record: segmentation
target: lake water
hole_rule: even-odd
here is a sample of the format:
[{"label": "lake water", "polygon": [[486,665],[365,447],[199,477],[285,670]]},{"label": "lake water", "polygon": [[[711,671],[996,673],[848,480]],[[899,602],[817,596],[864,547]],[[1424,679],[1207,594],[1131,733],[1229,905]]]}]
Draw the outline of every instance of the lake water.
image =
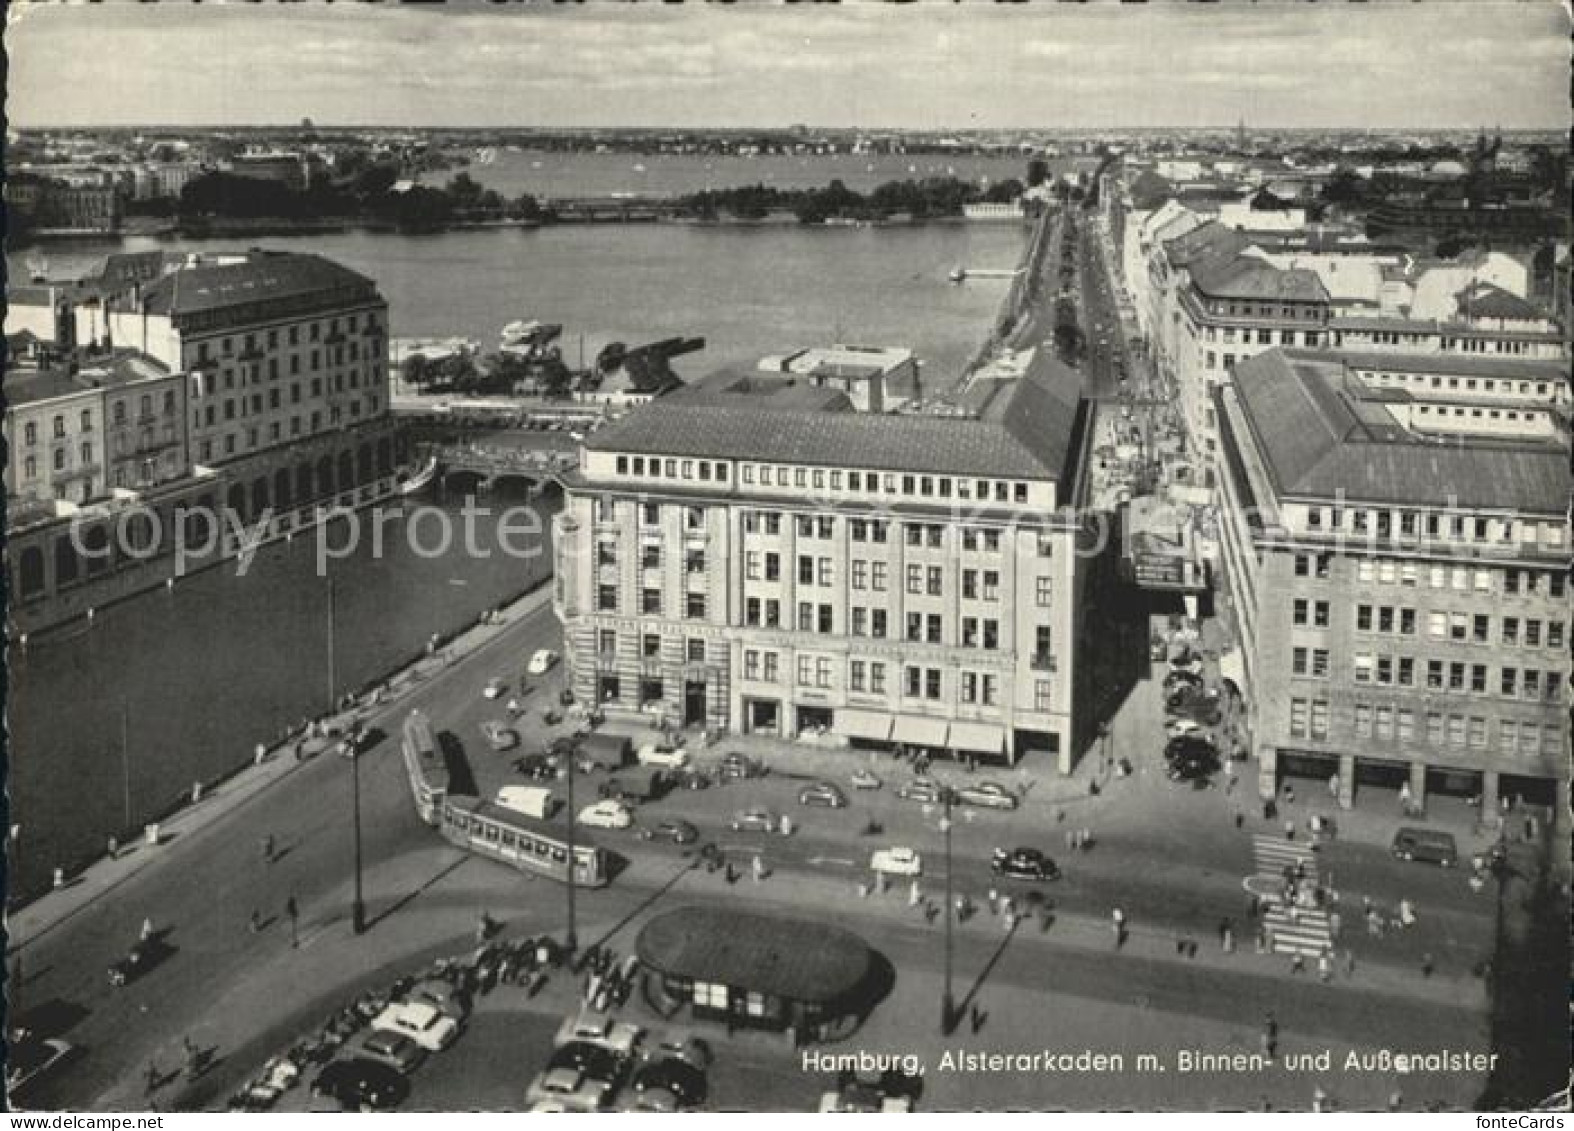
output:
[{"label": "lake water", "polygon": [[[410,236],[359,231],[257,241],[268,247],[317,252],[373,277],[387,298],[394,337],[468,336],[492,348],[504,323],[526,317],[561,323],[570,361],[582,342],[587,358],[612,339],[632,345],[675,336],[706,338],[704,352],[678,359],[675,369],[690,379],[727,364],[751,364],[761,356],[836,341],[906,346],[923,359],[930,389],[953,381],[989,330],[1008,285],[1000,279],[949,284],[951,267],[1013,267],[1022,253],[1025,229],[1014,225],[939,223],[889,228],[703,227],[676,224],[576,226]],[[23,824],[22,884],[36,888],[51,867],[97,849],[124,822],[119,711],[126,704],[133,825],[162,808],[196,778],[210,779],[246,761],[254,744],[323,707],[326,696],[326,592],[307,540],[265,548],[246,578],[223,567],[103,610],[94,621],[10,650],[11,820]],[[378,562],[365,553],[337,564],[339,669],[343,686],[361,684],[416,653],[432,632],[448,632],[526,586],[532,573],[503,556],[422,558],[399,547]],[[52,278],[85,274],[109,253],[158,247],[233,248],[236,242],[126,239],[45,243]],[[693,159],[643,158],[673,184],[708,175]],[[792,174],[798,159],[729,160],[779,178]],[[590,177],[601,159],[565,158],[561,184]],[[851,158],[803,171],[807,184],[824,184]],[[511,153],[497,162],[506,169],[538,159]],[[24,256],[12,256],[12,277],[25,277]],[[764,178],[735,176],[729,167],[721,184]]]}]

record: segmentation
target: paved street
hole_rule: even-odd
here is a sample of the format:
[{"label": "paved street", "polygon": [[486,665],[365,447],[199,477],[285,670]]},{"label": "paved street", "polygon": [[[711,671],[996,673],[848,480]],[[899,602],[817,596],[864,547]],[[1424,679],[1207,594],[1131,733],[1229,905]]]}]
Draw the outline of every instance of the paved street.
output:
[{"label": "paved street", "polygon": [[[164,857],[28,946],[23,1005],[42,1032],[59,1032],[85,1050],[72,1069],[27,1099],[38,1106],[136,1107],[146,1064],[177,1068],[183,1036],[217,1050],[219,1065],[185,1097],[173,1083],[153,1098],[164,1105],[218,1103],[265,1059],[365,986],[381,984],[430,956],[464,950],[483,907],[517,933],[561,928],[561,888],[461,855],[415,819],[391,738],[364,758],[362,780],[369,933],[357,940],[348,931],[348,764],[328,757],[306,763],[217,823],[158,850]],[[1074,1017],[1065,1041],[1136,1051],[1145,1026],[1119,1028],[1126,1010],[1161,1011],[1197,1027],[1199,1042],[1250,1041],[1267,1008],[1308,1040],[1380,1042],[1379,1034],[1449,1033],[1450,1043],[1483,1048],[1484,1001],[1470,968],[1491,947],[1492,901],[1470,893],[1459,875],[1397,863],[1373,839],[1334,842],[1320,856],[1347,904],[1367,896],[1389,905],[1403,894],[1417,903],[1424,921],[1413,937],[1345,938],[1358,966],[1329,987],[1289,972],[1287,957],[1255,954],[1246,937],[1234,955],[1219,952],[1215,932],[1221,917],[1245,924],[1244,878],[1254,870],[1251,836],[1272,831],[1254,813],[1235,829],[1233,797],[1179,789],[1161,775],[1157,693],[1145,682],[1123,704],[1112,735],[1113,751],[1134,761],[1136,773],[1089,792],[1095,757],[1071,780],[1042,776],[1043,767],[989,775],[1027,794],[1017,813],[961,810],[953,836],[956,884],[982,906],[991,883],[985,860],[996,845],[1038,844],[1059,859],[1067,876],[1047,889],[1057,917],[1048,932],[1026,919],[984,982],[992,996],[983,1033],[1006,1044],[1034,1033],[1023,993],[1054,991],[1060,1012]],[[860,900],[856,888],[868,852],[878,844],[909,843],[926,856],[925,892],[937,891],[943,874],[938,812],[893,796],[903,771],[886,757],[871,763],[887,784],[843,811],[800,810],[794,795],[804,779],[824,772],[840,779],[867,754],[777,746],[766,754],[773,772],[763,780],[670,795],[641,818],[679,811],[741,860],[759,849],[774,872],[763,885],[691,875],[677,849],[652,846],[625,833],[597,834],[632,863],[613,888],[581,899],[585,939],[633,914],[613,942],[628,946],[638,916],[685,896],[707,901],[761,898],[794,909],[835,907],[900,970],[896,996],[876,1011],[869,1033],[904,1032],[914,1016],[927,1016],[938,967],[938,928],[907,907],[906,887]],[[539,609],[474,654],[441,671],[375,724],[391,735],[410,706],[419,706],[462,741],[482,782],[500,780],[509,759],[482,752],[478,723],[498,712],[478,691],[490,675],[515,675],[524,656],[555,639],[550,611]],[[103,972],[134,939],[144,916],[166,931],[172,953],[148,975],[119,990],[108,987]],[[959,927],[959,995],[991,961],[1002,926],[985,911]],[[801,827],[792,837],[732,833],[724,827],[732,810],[758,802],[792,814]],[[1133,934],[1117,962],[1111,963],[1107,915],[1123,906]],[[810,1104],[820,1083],[784,1074],[780,1103]],[[292,894],[300,906],[300,950],[292,950],[281,907]],[[1087,826],[1097,842],[1088,853],[1067,853],[1063,829]],[[1020,1079],[1013,1104],[1059,1104]],[[1293,1081],[1259,1082],[1282,1103],[1297,1103]],[[525,1070],[499,1062],[511,1078],[486,1087],[519,1090]],[[1186,937],[1201,942],[1197,959],[1177,957],[1175,943]],[[1226,1088],[1219,1100],[1254,1107],[1258,1096]],[[1422,948],[1437,959],[1430,979],[1414,967]],[[1117,1102],[1114,1088],[1066,1103]],[[260,845],[274,835],[280,857],[266,865]],[[464,1093],[464,1085],[436,1085],[430,1099]],[[861,833],[871,816],[885,827],[877,838]],[[265,922],[258,936],[247,929],[254,908]],[[729,1093],[718,1074],[717,1103]]]}]

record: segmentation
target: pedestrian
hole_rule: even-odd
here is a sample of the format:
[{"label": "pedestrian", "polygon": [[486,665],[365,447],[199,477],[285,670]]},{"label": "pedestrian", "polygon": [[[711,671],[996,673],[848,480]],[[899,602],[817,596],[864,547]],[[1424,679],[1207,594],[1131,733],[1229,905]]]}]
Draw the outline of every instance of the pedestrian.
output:
[{"label": "pedestrian", "polygon": [[1331,911],[1328,916],[1328,924],[1331,937],[1337,937],[1340,932],[1342,925],[1342,918],[1338,911]]},{"label": "pedestrian", "polygon": [[297,948],[299,944],[298,927],[299,909],[294,893],[288,897],[285,907],[285,911],[291,923],[291,943],[292,949]]},{"label": "pedestrian", "polygon": [[1298,975],[1305,972],[1305,964],[1304,955],[1297,951],[1292,958],[1291,970],[1292,974]]},{"label": "pedestrian", "polygon": [[1387,1107],[1390,1112],[1395,1112],[1402,1109],[1403,1101],[1402,1091],[1396,1087],[1389,1095],[1387,1101]]},{"label": "pedestrian", "polygon": [[1340,787],[1340,778],[1337,772],[1330,776],[1328,783],[1328,789],[1331,797],[1336,800],[1338,799]]},{"label": "pedestrian", "polygon": [[265,864],[270,865],[273,863],[275,856],[275,840],[272,834],[269,834],[263,838],[262,845],[262,853]]},{"label": "pedestrian", "polygon": [[1236,810],[1234,814],[1234,822],[1235,826],[1238,830],[1242,828],[1244,823],[1244,815],[1240,810]]},{"label": "pedestrian", "polygon": [[1320,981],[1326,984],[1330,981],[1332,973],[1332,969],[1328,951],[1325,950],[1318,955],[1318,976]]},{"label": "pedestrian", "polygon": [[1086,851],[1091,848],[1093,841],[1090,828],[1084,827],[1080,829],[1079,838],[1079,846],[1082,851]]},{"label": "pedestrian", "polygon": [[144,942],[148,941],[153,935],[153,924],[151,918],[144,918],[140,932],[140,940]]},{"label": "pedestrian", "polygon": [[1074,851],[1077,847],[1077,830],[1073,829],[1068,829],[1065,835],[1066,848],[1068,852]]},{"label": "pedestrian", "polygon": [[1344,952],[1345,965],[1347,977],[1353,977],[1355,970],[1356,962],[1353,950],[1346,948]]},{"label": "pedestrian", "polygon": [[145,1095],[151,1095],[159,1086],[162,1081],[162,1071],[157,1067],[156,1062],[150,1061],[147,1065],[145,1071]]},{"label": "pedestrian", "polygon": [[1293,841],[1295,836],[1295,827],[1294,822],[1290,820],[1286,820],[1283,826],[1285,839]]},{"label": "pedestrian", "polygon": [[1412,793],[1409,782],[1405,781],[1401,785],[1398,796],[1402,813],[1408,814],[1411,805],[1412,797]]},{"label": "pedestrian", "polygon": [[1286,804],[1290,804],[1294,802],[1294,793],[1293,786],[1287,782],[1284,787],[1283,792],[1283,799]]},{"label": "pedestrian", "polygon": [[253,909],[250,914],[249,921],[249,929],[250,933],[255,934],[260,932],[262,925],[260,913],[257,909]]},{"label": "pedestrian", "polygon": [[1257,917],[1261,908],[1261,897],[1255,893],[1251,893],[1249,898],[1247,912],[1247,918],[1253,920]]},{"label": "pedestrian", "polygon": [[1224,953],[1230,954],[1234,952],[1235,948],[1235,940],[1232,928],[1226,928],[1221,939],[1221,945]]},{"label": "pedestrian", "polygon": [[1421,962],[1421,971],[1424,978],[1430,978],[1434,969],[1434,960],[1431,954],[1428,952],[1423,954]]},{"label": "pedestrian", "polygon": [[1314,1090],[1312,1106],[1312,1111],[1316,1113],[1321,1113],[1325,1111],[1327,1106],[1328,1098],[1327,1094],[1321,1086],[1317,1086]]},{"label": "pedestrian", "polygon": [[987,902],[991,916],[998,913],[999,894],[995,888],[990,888],[987,894]]},{"label": "pedestrian", "polygon": [[110,859],[114,860],[118,859],[120,847],[119,843],[116,837],[110,836],[107,841],[107,852]]}]

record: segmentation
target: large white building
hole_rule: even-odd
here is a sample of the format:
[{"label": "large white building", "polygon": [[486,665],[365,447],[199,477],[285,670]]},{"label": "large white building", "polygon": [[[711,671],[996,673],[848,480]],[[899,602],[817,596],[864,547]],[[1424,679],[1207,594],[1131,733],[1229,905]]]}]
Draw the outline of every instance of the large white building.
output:
[{"label": "large white building", "polygon": [[979,383],[959,417],[854,413],[845,396],[820,389],[811,408],[803,398],[720,394],[659,400],[589,438],[557,523],[556,610],[563,622],[570,683],[576,694],[608,710],[739,731],[883,747],[900,745],[1008,762],[1037,752],[1070,769],[1074,734],[1073,674],[1084,563],[1076,552],[1082,527],[1072,511],[1081,437],[1077,374],[1045,358],[1018,380]]}]

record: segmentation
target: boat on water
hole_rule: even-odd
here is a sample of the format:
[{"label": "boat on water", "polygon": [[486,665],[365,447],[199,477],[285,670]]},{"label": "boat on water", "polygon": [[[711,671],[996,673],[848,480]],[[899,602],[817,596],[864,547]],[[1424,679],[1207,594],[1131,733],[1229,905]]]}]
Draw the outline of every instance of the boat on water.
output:
[{"label": "boat on water", "polygon": [[632,171],[639,173],[644,173],[647,171],[646,166],[640,163],[637,163],[632,166]]},{"label": "boat on water", "polygon": [[426,463],[412,474],[400,482],[397,489],[400,494],[406,496],[416,493],[428,485],[436,477],[438,466],[437,458],[433,456],[428,459]]},{"label": "boat on water", "polygon": [[951,270],[948,275],[948,279],[953,283],[959,284],[965,281],[968,273],[964,267],[958,265]]},{"label": "boat on water", "polygon": [[545,323],[533,319],[513,321],[503,327],[501,333],[502,344],[506,347],[526,347],[543,345],[561,335],[562,325]]}]

